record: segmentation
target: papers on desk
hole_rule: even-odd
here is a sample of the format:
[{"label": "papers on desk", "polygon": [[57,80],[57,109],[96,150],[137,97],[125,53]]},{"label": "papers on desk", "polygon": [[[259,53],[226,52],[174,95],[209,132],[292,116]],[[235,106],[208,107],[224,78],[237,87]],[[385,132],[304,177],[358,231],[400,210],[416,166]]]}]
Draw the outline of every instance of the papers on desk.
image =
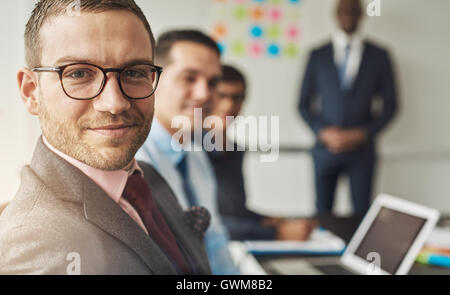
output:
[{"label": "papers on desk", "polygon": [[291,254],[320,255],[341,255],[344,251],[345,247],[345,243],[343,240],[327,230],[319,229],[313,231],[309,240],[301,242],[295,241],[247,241],[244,243],[248,252],[254,255]]},{"label": "papers on desk", "polygon": [[450,268],[450,228],[436,227],[432,232],[429,237],[423,248],[419,254],[416,259],[417,262],[425,264],[430,264]]},{"label": "papers on desk", "polygon": [[448,250],[450,253],[450,228],[446,227],[438,227],[434,228],[427,240],[426,243],[427,246],[444,249]]},{"label": "papers on desk", "polygon": [[248,252],[243,242],[235,241],[231,241],[228,245],[233,261],[235,265],[240,271],[241,275],[266,275],[267,273],[255,258],[255,257]]}]

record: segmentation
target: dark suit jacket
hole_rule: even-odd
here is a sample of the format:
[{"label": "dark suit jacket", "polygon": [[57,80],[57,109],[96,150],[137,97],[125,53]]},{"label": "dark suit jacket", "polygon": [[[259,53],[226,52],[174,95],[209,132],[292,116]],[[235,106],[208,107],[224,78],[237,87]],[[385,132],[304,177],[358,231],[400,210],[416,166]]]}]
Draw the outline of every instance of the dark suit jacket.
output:
[{"label": "dark suit jacket", "polygon": [[[323,128],[332,125],[344,128],[359,127],[365,128],[368,132],[370,144],[378,132],[393,118],[397,107],[396,90],[393,72],[388,52],[367,41],[365,43],[359,71],[350,89],[346,90],[341,89],[340,81],[334,60],[333,47],[331,42],[320,48],[313,50],[309,59],[303,81],[300,97],[299,110],[302,116],[316,134]],[[372,102],[378,94],[382,100],[383,108],[380,114],[372,114]]]},{"label": "dark suit jacket", "polygon": [[[73,261],[73,252],[80,257],[79,263],[81,274],[177,274],[176,269],[154,241],[109,196],[88,177],[79,170],[49,150],[40,138],[35,151],[31,164],[23,169],[21,177],[21,185],[19,191],[0,217],[0,274],[66,274]],[[167,183],[161,177],[152,167],[143,163],[139,163],[143,170],[161,213],[165,218],[190,266],[198,274],[210,274],[209,263],[201,240],[195,236],[183,219],[183,212]]]},{"label": "dark suit jacket", "polygon": [[208,153],[209,158],[214,169],[217,180],[218,188],[218,204],[219,212],[225,225],[230,233],[230,237],[234,240],[270,240],[275,239],[276,233],[276,228],[269,226],[262,226],[261,222],[265,217],[246,208],[246,196],[243,171],[243,161],[245,152],[239,150],[237,145],[234,143],[234,151],[224,152],[219,152],[213,151]]}]

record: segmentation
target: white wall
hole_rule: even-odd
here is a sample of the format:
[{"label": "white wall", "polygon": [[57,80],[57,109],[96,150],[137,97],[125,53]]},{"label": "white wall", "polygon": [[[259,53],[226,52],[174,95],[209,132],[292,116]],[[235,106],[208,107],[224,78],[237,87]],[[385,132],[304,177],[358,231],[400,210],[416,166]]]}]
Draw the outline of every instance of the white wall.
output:
[{"label": "white wall", "polygon": [[[383,45],[388,45],[395,60],[402,109],[394,124],[382,136],[380,143],[382,158],[378,171],[376,190],[399,195],[450,212],[450,182],[446,180],[450,173],[450,140],[446,128],[450,122],[450,80],[448,70],[450,63],[447,55],[450,50],[450,41],[448,37],[450,1],[446,0],[423,1],[419,0],[382,0],[381,17],[366,18],[363,31]],[[280,144],[311,145],[313,136],[296,112],[297,98],[308,50],[327,39],[335,26],[333,15],[334,0],[303,0],[301,17],[302,39],[302,53],[297,60],[236,58],[228,55],[223,56],[224,61],[239,65],[247,74],[250,86],[248,100],[244,110],[245,115],[280,115]],[[39,131],[38,121],[26,113],[20,101],[15,76],[17,69],[23,65],[23,30],[34,1],[30,0],[2,1],[0,13],[0,29],[2,40],[0,44],[0,88],[2,92],[0,108],[0,164],[0,201],[11,198],[18,187],[20,167],[30,159]],[[257,210],[272,214],[311,214],[313,210],[313,196],[311,159],[305,154],[282,154],[278,162],[270,164],[258,162],[258,155],[251,154],[246,161],[247,183],[250,196],[249,206]],[[148,18],[156,35],[171,28],[189,27],[208,30],[211,23],[210,13],[214,0],[139,0],[140,4]],[[337,210],[340,214],[350,212],[346,186],[340,186]]]}]

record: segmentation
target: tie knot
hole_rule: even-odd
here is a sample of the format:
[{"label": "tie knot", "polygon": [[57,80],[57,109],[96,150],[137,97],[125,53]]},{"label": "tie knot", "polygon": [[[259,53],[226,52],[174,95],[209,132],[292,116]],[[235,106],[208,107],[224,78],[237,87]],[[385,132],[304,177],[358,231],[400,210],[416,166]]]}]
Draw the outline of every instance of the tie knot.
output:
[{"label": "tie knot", "polygon": [[135,172],[133,175],[129,176],[125,187],[122,196],[127,200],[134,206],[143,206],[145,202],[147,206],[153,207],[154,205],[153,198],[151,194],[150,189],[148,185],[145,180],[139,172]]}]

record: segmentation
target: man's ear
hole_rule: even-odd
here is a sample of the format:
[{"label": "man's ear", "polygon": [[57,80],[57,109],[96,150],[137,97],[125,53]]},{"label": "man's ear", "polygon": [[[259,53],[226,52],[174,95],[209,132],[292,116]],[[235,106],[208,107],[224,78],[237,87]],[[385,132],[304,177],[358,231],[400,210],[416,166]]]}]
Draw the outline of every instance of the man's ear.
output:
[{"label": "man's ear", "polygon": [[38,115],[39,99],[38,92],[39,94],[38,87],[38,82],[37,77],[30,69],[26,68],[21,68],[17,74],[17,79],[22,100],[28,112],[33,115]]}]

